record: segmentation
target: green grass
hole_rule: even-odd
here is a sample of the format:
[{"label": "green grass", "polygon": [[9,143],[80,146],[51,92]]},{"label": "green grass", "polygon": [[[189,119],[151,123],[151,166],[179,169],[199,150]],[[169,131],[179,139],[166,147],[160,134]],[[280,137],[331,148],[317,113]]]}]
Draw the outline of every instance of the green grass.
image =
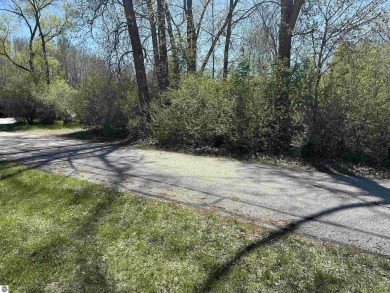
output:
[{"label": "green grass", "polygon": [[87,126],[76,122],[64,125],[62,121],[58,121],[53,125],[45,125],[37,123],[30,125],[24,122],[19,121],[18,123],[7,125],[0,125],[0,131],[11,132],[22,132],[38,134],[49,135],[60,135],[68,138],[88,140],[94,141],[105,142],[122,141],[128,135],[126,134],[109,137],[103,135],[101,131],[87,128]]},{"label": "green grass", "polygon": [[[50,174],[8,163],[0,163],[0,284],[9,284],[12,292],[189,292],[210,290],[216,292],[390,292],[390,258],[364,253],[348,248],[329,245],[292,235],[287,235],[263,245],[250,245],[266,237],[269,231],[228,218],[224,218],[212,213],[199,212],[172,204],[141,199],[129,194],[124,194],[87,182]],[[232,263],[231,267],[220,267],[236,256],[245,246],[249,251]]]},{"label": "green grass", "polygon": [[72,123],[64,125],[62,121],[58,121],[53,125],[48,125],[36,124],[30,125],[24,122],[16,122],[18,123],[7,125],[0,125],[0,131],[15,132],[36,132],[52,134],[59,134],[73,132],[77,131],[81,131],[82,127],[79,123]]}]

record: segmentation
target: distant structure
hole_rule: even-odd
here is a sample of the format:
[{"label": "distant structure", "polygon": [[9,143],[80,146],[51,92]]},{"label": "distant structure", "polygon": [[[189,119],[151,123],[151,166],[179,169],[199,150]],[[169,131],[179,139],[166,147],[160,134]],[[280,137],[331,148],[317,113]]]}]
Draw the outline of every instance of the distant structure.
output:
[{"label": "distant structure", "polygon": [[0,118],[0,125],[2,125],[13,124],[17,122],[15,119],[16,118]]}]

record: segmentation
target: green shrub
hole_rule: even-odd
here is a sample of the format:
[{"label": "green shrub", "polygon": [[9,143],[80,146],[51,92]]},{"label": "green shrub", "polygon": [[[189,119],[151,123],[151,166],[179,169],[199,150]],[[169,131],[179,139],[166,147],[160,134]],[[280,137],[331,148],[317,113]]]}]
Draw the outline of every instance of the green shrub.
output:
[{"label": "green shrub", "polygon": [[[340,48],[334,59],[334,66],[324,77],[321,87],[315,119],[306,120],[307,126],[310,130],[305,151],[310,148],[310,155],[315,155],[332,158],[337,157],[357,163],[369,164],[374,162],[380,164],[389,159],[390,143],[390,81],[388,74],[390,67],[389,46],[379,46],[375,45],[355,48]],[[308,107],[308,111],[313,110]]]},{"label": "green shrub", "polygon": [[76,91],[69,86],[67,84],[64,80],[59,79],[54,81],[49,85],[42,83],[37,84],[28,77],[29,76],[23,75],[18,76],[16,75],[9,78],[9,80],[2,94],[1,105],[5,114],[12,117],[23,118],[30,124],[34,122],[38,118],[40,123],[48,125],[53,125],[58,117],[65,118],[73,115],[74,99]]},{"label": "green shrub", "polygon": [[55,112],[57,117],[66,124],[72,122],[72,121],[76,114],[77,106],[77,101],[76,99],[77,91],[67,84],[65,80],[61,79],[57,79],[52,82],[45,92],[41,94],[41,100],[43,100],[46,105],[51,105]]},{"label": "green shrub", "polygon": [[233,110],[236,102],[231,90],[232,84],[213,80],[205,77],[200,78],[195,76],[191,76],[183,79],[178,89],[168,91],[162,101],[156,101],[152,106],[152,114],[153,118],[152,129],[153,137],[162,143],[185,144],[198,144],[204,142],[212,143],[218,136],[222,139],[229,137],[233,131],[235,114]]},{"label": "green shrub", "polygon": [[137,93],[135,83],[129,79],[117,80],[113,80],[104,75],[93,75],[86,79],[81,85],[76,96],[74,103],[77,116],[80,121],[87,124],[93,129],[98,131],[105,136],[111,137],[118,136],[127,136],[130,126],[136,126],[137,124],[131,116],[136,111],[137,105]]},{"label": "green shrub", "polygon": [[38,118],[38,108],[43,105],[35,98],[34,93],[34,84],[27,78],[23,75],[19,76],[14,76],[10,77],[2,95],[2,107],[5,115],[10,117],[21,118],[25,119],[29,124],[33,124],[34,120]]},{"label": "green shrub", "polygon": [[214,80],[208,77],[189,76],[182,79],[178,89],[169,90],[161,101],[157,101],[152,104],[152,114],[153,118],[152,129],[153,138],[162,144],[169,145],[188,145],[203,146],[224,147],[234,151],[247,152],[258,151],[264,148],[265,144],[264,139],[270,131],[266,129],[267,107],[266,90],[261,82],[247,78],[242,78],[238,76],[226,81],[222,80]]}]

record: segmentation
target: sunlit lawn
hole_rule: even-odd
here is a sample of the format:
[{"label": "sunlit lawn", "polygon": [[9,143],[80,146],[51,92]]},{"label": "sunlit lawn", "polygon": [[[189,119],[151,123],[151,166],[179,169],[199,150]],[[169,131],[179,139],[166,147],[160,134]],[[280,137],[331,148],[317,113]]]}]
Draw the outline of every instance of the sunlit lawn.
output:
[{"label": "sunlit lawn", "polygon": [[65,124],[61,121],[56,121],[55,125],[48,125],[36,124],[30,125],[26,123],[22,122],[18,122],[14,124],[6,125],[0,125],[0,131],[15,132],[27,132],[53,134],[62,134],[71,133],[76,131],[80,131],[84,128],[78,123],[73,123]]},{"label": "sunlit lawn", "polygon": [[118,193],[106,188],[87,182],[28,169],[8,163],[0,163],[0,284],[10,285],[11,292],[190,292],[197,291],[238,292],[390,292],[390,259],[305,239],[295,235],[288,235],[264,245],[259,245],[248,253],[244,253],[229,267],[220,267],[235,256],[241,249],[266,236],[270,232],[210,213],[203,213],[171,204],[141,199],[129,194]]}]

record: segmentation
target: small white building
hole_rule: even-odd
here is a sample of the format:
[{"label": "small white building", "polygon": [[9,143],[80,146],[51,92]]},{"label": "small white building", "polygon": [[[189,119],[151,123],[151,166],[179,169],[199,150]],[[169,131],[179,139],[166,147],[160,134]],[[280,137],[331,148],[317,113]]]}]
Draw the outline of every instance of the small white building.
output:
[{"label": "small white building", "polygon": [[15,119],[16,118],[0,118],[0,125],[2,125],[13,124],[17,122]]}]

